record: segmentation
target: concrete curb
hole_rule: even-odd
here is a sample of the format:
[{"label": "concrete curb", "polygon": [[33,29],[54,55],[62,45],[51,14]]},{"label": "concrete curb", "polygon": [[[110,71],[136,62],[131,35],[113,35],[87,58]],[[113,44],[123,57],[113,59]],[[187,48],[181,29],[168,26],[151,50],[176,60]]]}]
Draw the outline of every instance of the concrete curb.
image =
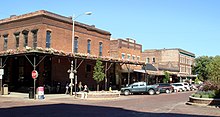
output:
[{"label": "concrete curb", "polygon": [[220,108],[220,106],[217,106],[205,104],[201,104],[189,102],[184,103],[187,105],[198,106],[204,107],[215,108]]}]

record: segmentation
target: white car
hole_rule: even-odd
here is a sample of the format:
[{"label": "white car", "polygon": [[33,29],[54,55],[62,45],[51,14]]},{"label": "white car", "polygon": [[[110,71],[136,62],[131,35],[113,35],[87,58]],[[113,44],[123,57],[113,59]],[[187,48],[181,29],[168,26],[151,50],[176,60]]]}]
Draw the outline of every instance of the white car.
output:
[{"label": "white car", "polygon": [[174,83],[170,84],[173,86],[175,92],[179,92],[186,91],[186,89],[183,85],[182,83]]},{"label": "white car", "polygon": [[184,86],[187,91],[190,91],[191,89],[189,83],[185,82],[180,83]]}]

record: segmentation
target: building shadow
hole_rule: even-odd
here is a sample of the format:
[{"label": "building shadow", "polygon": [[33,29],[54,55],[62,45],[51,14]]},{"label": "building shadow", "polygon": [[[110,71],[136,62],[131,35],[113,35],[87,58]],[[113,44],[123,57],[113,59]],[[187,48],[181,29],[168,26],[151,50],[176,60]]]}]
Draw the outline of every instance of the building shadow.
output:
[{"label": "building shadow", "polygon": [[0,117],[207,117],[209,116],[195,115],[186,114],[168,113],[157,113],[141,112],[123,109],[123,108],[108,107],[100,106],[81,105],[75,104],[66,104],[63,103],[59,104],[40,105],[32,106],[15,107],[7,108],[1,108],[0,111]]}]

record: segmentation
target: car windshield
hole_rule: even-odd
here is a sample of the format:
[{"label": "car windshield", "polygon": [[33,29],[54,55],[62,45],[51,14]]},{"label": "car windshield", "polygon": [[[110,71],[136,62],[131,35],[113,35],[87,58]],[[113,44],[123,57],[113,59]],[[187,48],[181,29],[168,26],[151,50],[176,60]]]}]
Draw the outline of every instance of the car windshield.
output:
[{"label": "car windshield", "polygon": [[159,86],[169,86],[171,85],[166,83],[163,83],[159,84]]},{"label": "car windshield", "polygon": [[175,86],[184,86],[181,84],[172,84]]}]

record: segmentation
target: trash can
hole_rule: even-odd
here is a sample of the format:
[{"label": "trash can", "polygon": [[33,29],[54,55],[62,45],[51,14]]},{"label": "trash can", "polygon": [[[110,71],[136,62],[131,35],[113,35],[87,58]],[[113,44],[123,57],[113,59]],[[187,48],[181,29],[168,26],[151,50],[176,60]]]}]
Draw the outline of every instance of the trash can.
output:
[{"label": "trash can", "polygon": [[29,89],[29,99],[34,99],[34,89],[35,88],[31,87]]},{"label": "trash can", "polygon": [[8,85],[6,84],[3,85],[3,89],[2,92],[3,90],[3,95],[8,95]]}]

